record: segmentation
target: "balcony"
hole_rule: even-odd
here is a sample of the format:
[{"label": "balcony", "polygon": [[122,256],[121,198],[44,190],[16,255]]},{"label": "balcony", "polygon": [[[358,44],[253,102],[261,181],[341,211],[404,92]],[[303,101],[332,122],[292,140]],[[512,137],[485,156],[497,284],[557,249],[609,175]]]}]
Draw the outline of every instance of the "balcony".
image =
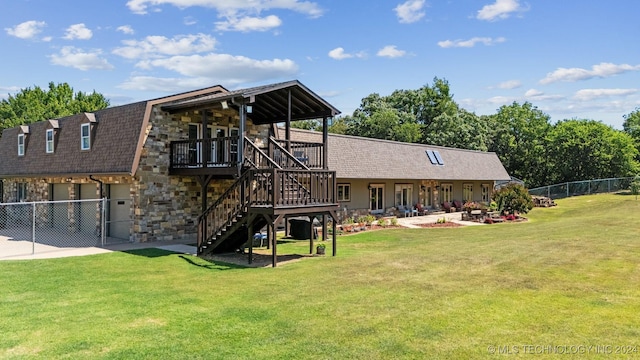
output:
[{"label": "balcony", "polygon": [[170,142],[170,175],[202,175],[207,174],[227,176],[237,174],[238,170],[238,148],[239,136],[234,136],[230,137],[221,137],[209,139],[200,139],[177,141]]}]

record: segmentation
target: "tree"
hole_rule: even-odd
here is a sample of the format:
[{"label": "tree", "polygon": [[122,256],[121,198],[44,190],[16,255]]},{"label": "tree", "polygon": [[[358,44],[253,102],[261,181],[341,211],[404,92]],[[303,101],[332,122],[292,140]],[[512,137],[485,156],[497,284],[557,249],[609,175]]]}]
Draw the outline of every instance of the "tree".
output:
[{"label": "tree", "polygon": [[527,213],[534,207],[532,198],[528,191],[524,186],[517,184],[508,184],[495,192],[493,196],[494,201],[496,202],[499,210],[504,213],[514,214],[515,213]]},{"label": "tree", "polygon": [[639,155],[637,158],[638,161],[640,161],[640,108],[636,108],[635,110],[630,113],[623,116],[624,120],[623,125],[623,131],[633,138],[635,146],[638,151]]},{"label": "tree", "polygon": [[637,202],[638,194],[640,194],[640,175],[636,175],[630,185],[630,189],[632,194],[635,195],[635,199]]},{"label": "tree", "polygon": [[451,115],[447,113],[443,113],[439,115],[427,126],[422,139],[422,143],[444,146],[474,150],[487,151],[490,138],[490,133],[492,118],[487,116],[480,117],[473,113],[460,108],[455,114]]},{"label": "tree", "polygon": [[556,183],[592,179],[630,176],[637,171],[638,165],[635,160],[637,152],[631,137],[627,134],[595,120],[583,120],[574,119],[558,122],[549,133],[549,155],[555,159],[552,165]]},{"label": "tree", "polygon": [[298,121],[292,121],[291,123],[291,127],[294,128],[302,129],[306,130],[321,131],[322,129],[322,125],[319,121],[315,120],[302,120]]},{"label": "tree", "polygon": [[0,101],[0,135],[2,129],[8,128],[43,120],[54,119],[83,112],[90,112],[102,109],[109,106],[109,102],[103,95],[96,92],[89,94],[82,92],[74,93],[73,89],[69,84],[65,83],[55,84],[51,81],[48,86],[48,90],[44,90],[37,86],[32,89],[28,88],[23,89],[14,95],[9,95],[8,98]]},{"label": "tree", "polygon": [[530,187],[542,186],[549,183],[550,179],[551,161],[564,159],[551,158],[546,150],[548,143],[547,136],[551,128],[549,116],[528,102],[521,104],[515,102],[510,105],[503,105],[494,116],[494,127],[493,138],[489,147],[490,151],[496,152],[509,174],[523,180]]}]

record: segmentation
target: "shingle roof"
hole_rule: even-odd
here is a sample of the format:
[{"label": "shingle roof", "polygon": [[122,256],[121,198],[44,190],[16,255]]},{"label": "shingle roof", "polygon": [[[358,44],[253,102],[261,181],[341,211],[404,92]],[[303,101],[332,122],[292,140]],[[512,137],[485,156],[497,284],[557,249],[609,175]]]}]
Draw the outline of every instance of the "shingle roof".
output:
[{"label": "shingle roof", "polygon": [[[328,165],[330,170],[336,171],[336,176],[340,178],[366,179],[463,180],[507,180],[511,178],[495,153],[468,150],[420,144],[415,144],[335,134],[328,134]],[[292,140],[312,142],[322,142],[322,133],[297,129],[291,129]],[[438,151],[444,162],[443,166],[431,164],[426,152],[428,150],[434,150]],[[279,128],[280,138],[284,138],[284,129]]]},{"label": "shingle roof", "polygon": [[[196,98],[227,91],[218,85],[210,87],[131,104],[108,108],[91,113],[83,113],[56,119],[47,119],[34,123],[4,130],[0,142],[0,177],[19,176],[27,176],[113,174],[134,174],[138,165],[145,136],[144,130],[148,124],[152,106],[179,100]],[[90,150],[80,150],[80,128],[82,123],[92,123]],[[46,153],[45,148],[46,144],[45,140],[46,128],[52,124],[51,120],[58,123],[54,145],[54,153]],[[17,136],[20,130],[25,134],[25,156],[17,156]]]},{"label": "shingle roof", "polygon": [[[47,128],[51,128],[52,121],[48,120],[29,124],[29,132],[27,136],[24,156],[17,156],[17,138],[19,127],[4,130],[0,143],[0,153],[2,157],[0,164],[0,176],[65,175],[82,173],[87,174],[107,173],[112,174],[126,174],[131,172],[137,144],[146,108],[146,101],[105,109],[90,113],[82,113],[53,120],[57,125],[54,144],[54,153],[45,153],[45,136]],[[92,129],[91,150],[80,151],[80,129],[82,123],[91,123],[96,118]]]}]

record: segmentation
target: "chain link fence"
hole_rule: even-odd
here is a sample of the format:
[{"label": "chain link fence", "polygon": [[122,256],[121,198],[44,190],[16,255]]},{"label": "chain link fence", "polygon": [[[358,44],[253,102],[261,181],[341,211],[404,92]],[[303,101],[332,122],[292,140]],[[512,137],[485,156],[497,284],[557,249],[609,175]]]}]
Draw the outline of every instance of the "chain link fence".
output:
[{"label": "chain link fence", "polygon": [[102,247],[115,239],[110,238],[105,230],[107,223],[106,211],[107,199],[99,199],[97,200],[82,200],[10,203],[0,203],[0,257],[9,252],[10,247],[15,255],[16,250],[31,253],[44,252],[55,248]]},{"label": "chain link fence", "polygon": [[564,198],[573,196],[603,193],[609,193],[629,189],[630,185],[634,178],[632,177],[626,177],[622,178],[612,178],[570,182],[535,188],[529,190],[530,195],[545,196],[554,199]]}]

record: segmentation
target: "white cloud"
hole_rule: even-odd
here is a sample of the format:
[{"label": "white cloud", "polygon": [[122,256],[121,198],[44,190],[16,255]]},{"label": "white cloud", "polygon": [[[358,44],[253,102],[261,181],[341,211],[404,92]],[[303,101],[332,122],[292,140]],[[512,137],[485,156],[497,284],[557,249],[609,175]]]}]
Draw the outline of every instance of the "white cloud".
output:
[{"label": "white cloud", "polygon": [[31,39],[41,32],[46,25],[45,21],[39,21],[31,20],[19,24],[11,28],[4,28],[7,34],[18,38],[25,39]]},{"label": "white cloud", "polygon": [[147,14],[149,6],[172,5],[181,8],[185,8],[197,6],[200,7],[214,8],[223,16],[236,15],[240,13],[246,13],[257,14],[264,10],[277,9],[283,9],[298,12],[313,17],[318,17],[322,15],[323,11],[317,3],[309,1],[287,0],[190,0],[129,0],[126,5],[133,12],[139,14]]},{"label": "white cloud", "polygon": [[476,37],[466,40],[453,40],[455,41],[449,40],[441,41],[437,43],[440,47],[444,48],[463,47],[474,47],[476,44],[481,43],[487,46],[490,46],[499,43],[505,42],[507,40],[503,37],[496,38],[484,37]]},{"label": "white cloud", "polygon": [[341,60],[349,58],[362,58],[366,57],[366,53],[362,52],[354,53],[355,54],[346,53],[342,47],[339,47],[329,51],[328,56],[336,60]]},{"label": "white cloud", "polygon": [[218,83],[208,78],[164,78],[145,76],[134,76],[118,86],[120,88],[131,90],[170,92],[176,92],[190,90],[197,88],[202,88],[210,86],[214,83]]},{"label": "white cloud", "polygon": [[518,88],[522,86],[522,83],[518,80],[508,80],[497,85],[496,88],[503,89],[513,89]]},{"label": "white cloud", "polygon": [[229,17],[226,21],[216,22],[216,30],[223,31],[238,31],[242,32],[259,31],[266,31],[280,26],[282,22],[278,16],[271,15],[262,18],[258,17],[245,17],[241,18]]},{"label": "white cloud", "polygon": [[619,96],[626,96],[638,93],[639,89],[581,89],[574,94],[574,99],[581,101],[590,101],[595,99],[604,98],[614,97]]},{"label": "white cloud", "polygon": [[494,4],[486,5],[478,11],[476,18],[480,20],[493,21],[500,19],[505,19],[509,17],[512,13],[516,12],[520,12],[528,10],[520,5],[517,0],[496,0]]},{"label": "white cloud", "polygon": [[292,60],[286,59],[260,60],[253,59],[242,56],[234,56],[226,54],[209,54],[205,55],[177,56],[168,58],[143,61],[139,63],[139,68],[149,69],[154,67],[167,69],[189,77],[206,77],[217,83],[233,84],[273,78],[292,77],[298,72],[298,66]]},{"label": "white cloud", "polygon": [[406,55],[406,51],[397,49],[398,48],[394,45],[387,45],[381,49],[377,52],[377,56],[393,58],[402,57]]},{"label": "white cloud", "polygon": [[107,60],[100,57],[102,51],[98,50],[94,50],[89,52],[85,52],[72,46],[66,46],[61,49],[60,54],[54,54],[49,56],[52,64],[75,68],[84,71],[93,69],[102,70],[110,70],[114,68]]},{"label": "white cloud", "polygon": [[531,101],[558,101],[566,98],[564,95],[547,95],[543,92],[539,90],[535,89],[530,89],[525,92],[524,96],[524,100]]},{"label": "white cloud", "polygon": [[197,22],[197,20],[191,16],[186,16],[183,20],[184,25],[191,26],[191,25],[195,25]]},{"label": "white cloud", "polygon": [[630,71],[640,71],[640,65],[619,64],[605,63],[601,63],[596,65],[592,66],[591,70],[580,68],[559,68],[552,72],[547,74],[540,82],[542,84],[547,84],[560,81],[568,82],[572,82],[594,78],[602,78],[611,76]]},{"label": "white cloud", "polygon": [[123,40],[122,43],[127,46],[117,48],[113,50],[114,54],[130,59],[137,59],[156,58],[165,55],[179,55],[206,52],[214,49],[216,41],[213,37],[205,34],[190,34],[188,35],[179,35],[175,36],[171,39],[163,36],[148,36],[141,40]]},{"label": "white cloud", "polygon": [[133,28],[129,25],[121,25],[123,26],[119,26],[116,30],[125,34],[132,35],[130,34],[134,34],[134,32]]},{"label": "white cloud", "polygon": [[421,19],[426,14],[423,10],[425,4],[425,0],[409,0],[405,2],[398,5],[394,10],[395,11],[400,23],[413,23]]},{"label": "white cloud", "polygon": [[66,29],[66,33],[65,34],[64,39],[71,40],[77,39],[82,40],[87,40],[92,38],[93,34],[91,30],[86,27],[84,23],[81,23],[72,25]]}]

